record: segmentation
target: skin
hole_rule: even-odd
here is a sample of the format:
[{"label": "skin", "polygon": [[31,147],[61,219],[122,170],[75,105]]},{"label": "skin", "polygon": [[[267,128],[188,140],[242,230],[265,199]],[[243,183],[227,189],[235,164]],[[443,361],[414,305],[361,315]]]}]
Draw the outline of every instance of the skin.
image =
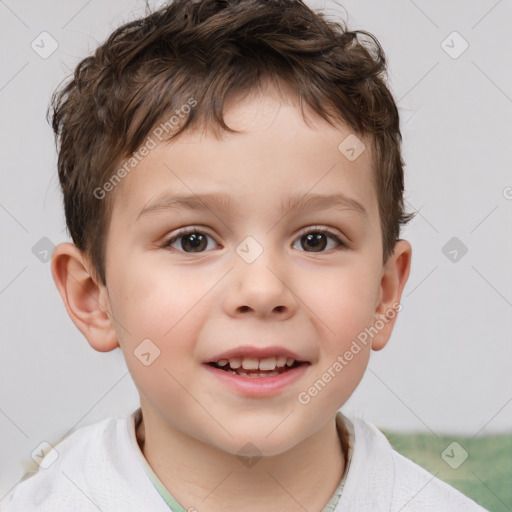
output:
[{"label": "skin", "polygon": [[[354,161],[349,161],[337,147],[353,131],[342,122],[334,128],[310,112],[307,126],[298,107],[269,89],[226,104],[225,121],[233,128],[247,130],[245,134],[224,134],[221,140],[209,132],[188,131],[171,144],[158,144],[117,187],[106,250],[106,288],[97,281],[86,257],[71,243],[60,244],[53,253],[52,274],[70,317],[96,351],[111,351],[120,346],[140,396],[144,421],[138,433],[144,456],[165,486],[186,509],[217,511],[240,508],[246,511],[321,511],[336,489],[345,469],[345,459],[335,427],[335,416],[362,379],[372,350],[382,350],[390,336],[397,316],[389,320],[373,339],[306,405],[297,402],[298,393],[305,391],[347,350],[356,337],[399,302],[410,271],[412,248],[406,240],[397,241],[393,255],[382,265],[382,241],[376,192],[372,179],[370,146]],[[242,344],[285,346],[311,362],[303,377],[274,396],[250,398],[229,389],[205,370],[203,363],[212,356]],[[188,194],[227,192],[233,201],[231,210],[190,211],[179,209],[155,211],[137,219],[140,210],[163,191]],[[289,193],[342,193],[361,202],[368,214],[365,218],[352,209],[280,211],[280,203]],[[160,245],[188,225],[209,236],[199,252],[191,252],[185,235],[166,248]],[[147,337],[160,349],[160,355],[147,367],[133,354],[138,345]],[[249,265],[235,250],[248,235],[261,245],[263,253]],[[248,469],[236,455],[248,441],[256,446],[263,458]],[[314,249],[303,237],[320,229],[331,229],[347,247],[328,237],[320,237],[326,248]]]}]

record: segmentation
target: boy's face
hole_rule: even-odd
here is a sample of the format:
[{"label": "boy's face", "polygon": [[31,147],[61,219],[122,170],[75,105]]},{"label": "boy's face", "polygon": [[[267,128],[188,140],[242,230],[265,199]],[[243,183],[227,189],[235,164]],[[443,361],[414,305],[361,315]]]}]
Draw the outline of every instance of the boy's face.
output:
[{"label": "boy's face", "polygon": [[[360,349],[349,361],[344,356],[356,340],[398,301],[409,273],[410,247],[407,242],[398,242],[394,256],[383,266],[378,201],[372,175],[369,148],[352,162],[337,147],[352,131],[342,124],[338,130],[316,118],[311,128],[304,123],[299,107],[281,103],[271,92],[227,104],[226,123],[248,134],[225,134],[219,141],[210,133],[186,132],[171,145],[158,144],[118,186],[107,240],[106,277],[108,291],[100,286],[99,302],[110,315],[97,329],[82,330],[96,350],[113,350],[118,341],[140,395],[145,419],[155,431],[179,431],[234,455],[249,441],[267,456],[284,452],[324,427],[354,391],[366,370],[372,343],[374,349],[382,349],[390,334],[394,320],[389,321],[368,344],[357,342]],[[252,390],[240,389],[227,382],[228,372],[213,369],[207,363],[223,353],[248,345],[256,348],[279,347],[297,354],[305,363],[283,387],[265,390],[258,377],[231,376],[228,380],[251,379]],[[194,197],[224,195],[223,206],[208,204],[208,208],[171,206],[140,213],[167,194]],[[364,207],[364,214],[352,205],[319,199],[341,194]],[[287,199],[313,195],[319,198],[293,210]],[[190,228],[197,235],[183,235],[166,248],[163,244],[175,237],[179,228]],[[318,231],[331,231],[345,246]],[[341,370],[334,364],[344,358]],[[307,391],[316,384],[320,391]]]}]

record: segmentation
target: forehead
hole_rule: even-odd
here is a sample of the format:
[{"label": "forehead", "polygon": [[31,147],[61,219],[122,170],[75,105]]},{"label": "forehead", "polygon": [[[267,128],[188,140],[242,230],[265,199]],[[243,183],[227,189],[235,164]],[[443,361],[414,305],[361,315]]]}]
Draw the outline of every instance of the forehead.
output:
[{"label": "forehead", "polygon": [[142,211],[167,195],[194,196],[205,194],[222,195],[221,203],[231,208],[242,207],[248,213],[267,212],[273,203],[280,210],[306,194],[324,195],[343,194],[349,201],[362,205],[369,218],[377,213],[376,191],[374,185],[369,139],[357,135],[341,120],[333,127],[305,107],[306,121],[297,105],[270,88],[264,94],[256,92],[242,98],[234,96],[224,105],[224,121],[232,128],[246,132],[234,134],[222,132],[219,139],[211,130],[198,128],[188,130],[169,143],[159,141],[140,161],[118,187],[113,211],[123,211],[134,223]]}]

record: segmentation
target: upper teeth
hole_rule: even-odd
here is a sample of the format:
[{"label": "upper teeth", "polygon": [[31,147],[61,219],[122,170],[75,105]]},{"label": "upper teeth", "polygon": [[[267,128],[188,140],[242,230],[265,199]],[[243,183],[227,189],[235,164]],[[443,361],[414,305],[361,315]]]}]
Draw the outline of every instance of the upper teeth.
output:
[{"label": "upper teeth", "polygon": [[281,356],[277,357],[263,358],[261,359],[249,357],[224,359],[219,360],[216,364],[221,367],[229,364],[232,369],[242,368],[248,370],[258,370],[268,371],[275,370],[276,367],[292,366],[294,364],[295,360],[291,358],[287,358],[286,356]]}]

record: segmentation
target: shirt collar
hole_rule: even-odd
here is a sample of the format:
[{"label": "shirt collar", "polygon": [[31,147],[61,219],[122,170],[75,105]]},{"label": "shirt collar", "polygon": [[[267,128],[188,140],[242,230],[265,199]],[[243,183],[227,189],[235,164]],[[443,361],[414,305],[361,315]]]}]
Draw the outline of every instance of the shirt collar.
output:
[{"label": "shirt collar", "polygon": [[[334,512],[339,502],[345,486],[353,456],[355,435],[354,434],[354,427],[351,421],[338,410],[335,418],[337,430],[345,457],[345,470],[336,490],[321,512]],[[176,500],[154,472],[142,452],[137,439],[136,431],[142,420],[142,411],[140,407],[130,415],[129,422],[129,438],[137,458],[141,464],[151,482],[162,498],[173,512],[187,512]]]}]

